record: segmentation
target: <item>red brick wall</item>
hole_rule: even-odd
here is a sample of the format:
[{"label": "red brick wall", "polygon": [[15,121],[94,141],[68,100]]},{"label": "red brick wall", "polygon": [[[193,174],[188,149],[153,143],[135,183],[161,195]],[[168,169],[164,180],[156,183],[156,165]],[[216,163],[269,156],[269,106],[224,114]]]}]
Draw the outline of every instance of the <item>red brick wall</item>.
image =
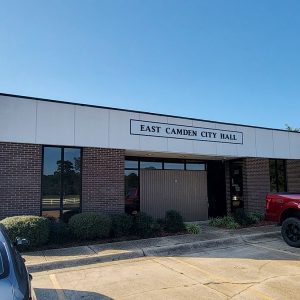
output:
[{"label": "red brick wall", "polygon": [[92,211],[114,213],[119,213],[124,212],[124,160],[125,154],[124,150],[96,148],[83,148],[82,167],[82,212]]},{"label": "red brick wall", "polygon": [[245,207],[246,211],[250,212],[254,212],[265,213],[265,196],[270,190],[269,162],[269,159],[257,158],[245,158],[243,166],[243,183]]},{"label": "red brick wall", "polygon": [[287,188],[288,192],[296,192],[300,193],[300,160],[287,160],[286,164],[287,184]]},{"label": "red brick wall", "polygon": [[42,145],[11,143],[4,143],[0,142],[0,220],[8,216],[29,214],[40,215],[40,202],[41,172],[42,150]]}]

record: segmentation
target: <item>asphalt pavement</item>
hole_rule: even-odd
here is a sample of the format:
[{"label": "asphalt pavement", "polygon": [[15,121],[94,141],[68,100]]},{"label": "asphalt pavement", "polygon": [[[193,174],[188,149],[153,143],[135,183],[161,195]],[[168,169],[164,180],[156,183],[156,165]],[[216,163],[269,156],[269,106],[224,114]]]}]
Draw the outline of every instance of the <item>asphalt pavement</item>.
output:
[{"label": "asphalt pavement", "polygon": [[38,300],[51,299],[58,300],[73,299],[169,299],[262,299],[268,300],[277,299],[287,299],[295,300],[300,299],[300,249],[292,248],[285,244],[279,235],[255,236],[251,232],[252,238],[248,239],[244,233],[243,243],[223,243],[197,248],[189,247],[173,253],[159,254],[130,259],[66,267],[33,273],[33,288]]}]

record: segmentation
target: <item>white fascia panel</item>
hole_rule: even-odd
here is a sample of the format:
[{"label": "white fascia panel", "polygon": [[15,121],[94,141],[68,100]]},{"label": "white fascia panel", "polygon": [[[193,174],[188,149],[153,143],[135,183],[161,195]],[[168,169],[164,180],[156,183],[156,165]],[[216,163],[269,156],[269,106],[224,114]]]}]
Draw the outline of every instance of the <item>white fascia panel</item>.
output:
[{"label": "white fascia panel", "polygon": [[273,134],[274,152],[274,157],[277,158],[282,158],[286,159],[290,158],[290,150],[289,137],[288,132],[279,131],[273,130]]},{"label": "white fascia panel", "polygon": [[108,148],[109,146],[108,140],[109,124],[109,110],[107,109],[98,108],[83,106],[75,106],[75,145],[80,146],[95,147],[99,147]]},{"label": "white fascia panel", "polygon": [[20,99],[12,97],[0,96],[0,141],[14,142],[25,143],[35,143],[36,121],[36,106],[37,104],[35,100],[24,99]]},{"label": "white fascia panel", "polygon": [[[168,138],[168,142],[167,144],[168,150],[169,152],[193,154],[193,140],[180,139]],[[182,125],[189,126],[193,126],[193,121],[188,119],[181,119],[170,117],[168,117],[167,122],[169,124]]]},{"label": "white fascia panel", "polygon": [[243,144],[238,144],[237,147],[237,151],[238,157],[256,157],[256,133],[255,128],[248,127],[236,126],[236,130],[240,132],[243,132]]},{"label": "white fascia panel", "polygon": [[130,119],[134,119],[139,120],[140,114],[138,113],[129,112],[116,110],[109,110],[109,136],[108,140],[109,148],[123,149],[132,150],[140,150],[140,140],[139,136],[133,135],[130,134]]},{"label": "white fascia panel", "polygon": [[[195,141],[197,140],[193,141],[193,153],[199,155],[217,155],[217,144],[216,142],[200,141]],[[193,126],[196,127],[206,128],[210,129],[214,129],[216,128],[216,124],[214,123],[201,121],[193,120]]]},{"label": "white fascia panel", "polygon": [[273,131],[271,130],[266,129],[256,128],[256,155],[257,157],[266,158],[273,158],[274,156],[274,148],[273,135]]},{"label": "white fascia panel", "polygon": [[[140,136],[140,150],[145,151],[156,151],[167,152],[168,150],[168,141],[169,139],[164,137],[144,136]],[[163,116],[159,116],[147,114],[142,114],[141,112],[140,116],[140,120],[152,122],[164,123],[168,123],[168,117]],[[172,152],[171,149],[170,152]]]},{"label": "white fascia panel", "polygon": [[[231,143],[231,141],[229,140],[223,143],[217,143],[217,155],[220,156],[230,156],[235,157],[238,155],[237,148],[237,144]],[[222,124],[216,124],[216,129],[224,130],[228,131],[232,131],[234,135],[237,130],[236,126],[232,125]]]},{"label": "white fascia panel", "polygon": [[37,106],[37,129],[36,142],[42,144],[59,145],[74,146],[74,140],[75,106],[70,104],[57,103],[45,101],[38,101]]},{"label": "white fascia panel", "polygon": [[288,132],[289,137],[290,151],[290,158],[293,159],[300,159],[300,133],[294,132]]}]

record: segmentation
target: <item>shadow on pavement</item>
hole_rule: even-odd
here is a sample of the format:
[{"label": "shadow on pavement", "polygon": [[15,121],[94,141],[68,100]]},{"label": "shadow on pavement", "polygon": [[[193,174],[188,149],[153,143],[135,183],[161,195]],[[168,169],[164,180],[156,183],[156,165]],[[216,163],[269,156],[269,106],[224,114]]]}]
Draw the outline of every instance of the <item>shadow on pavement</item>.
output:
[{"label": "shadow on pavement", "polygon": [[36,300],[53,300],[70,299],[75,300],[79,299],[90,300],[111,300],[113,299],[109,297],[102,294],[97,293],[88,291],[81,291],[75,290],[61,289],[55,290],[57,289],[38,288],[34,288],[35,296],[36,296]]}]

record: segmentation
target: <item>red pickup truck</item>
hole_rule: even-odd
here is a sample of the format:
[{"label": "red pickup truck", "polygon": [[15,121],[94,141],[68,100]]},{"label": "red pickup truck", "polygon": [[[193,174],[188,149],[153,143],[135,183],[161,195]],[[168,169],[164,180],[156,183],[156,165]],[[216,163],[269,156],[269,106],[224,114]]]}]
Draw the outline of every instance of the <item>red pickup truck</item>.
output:
[{"label": "red pickup truck", "polygon": [[266,195],[266,220],[273,221],[277,222],[282,225],[281,230],[282,235],[287,244],[294,247],[300,247],[300,194],[290,193],[271,193]]}]

